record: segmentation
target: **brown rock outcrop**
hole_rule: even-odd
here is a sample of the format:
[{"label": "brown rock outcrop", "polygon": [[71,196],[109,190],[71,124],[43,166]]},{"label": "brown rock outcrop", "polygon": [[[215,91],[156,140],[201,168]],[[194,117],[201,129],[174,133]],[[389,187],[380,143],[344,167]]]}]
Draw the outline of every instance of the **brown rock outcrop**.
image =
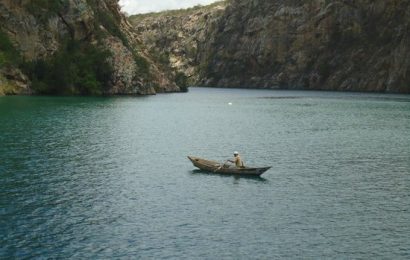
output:
[{"label": "brown rock outcrop", "polygon": [[17,68],[5,67],[7,68],[0,69],[0,95],[7,95],[24,94],[28,95],[32,93],[29,87],[30,82],[28,78],[18,69]]},{"label": "brown rock outcrop", "polygon": [[[179,87],[174,82],[174,74],[161,65],[155,64],[155,60],[151,58],[145,46],[136,38],[132,28],[120,10],[117,0],[104,0],[100,1],[92,0],[45,1],[25,0],[2,0],[0,4],[0,30],[7,34],[24,60],[28,61],[48,58],[58,51],[62,44],[64,39],[68,38],[98,46],[112,52],[109,61],[113,67],[113,75],[111,75],[111,86],[104,94],[154,94],[158,92],[172,92],[179,91]],[[141,69],[135,57],[143,57],[145,70],[142,74]],[[31,84],[28,83],[28,90]],[[3,78],[8,75],[3,74]]]}]

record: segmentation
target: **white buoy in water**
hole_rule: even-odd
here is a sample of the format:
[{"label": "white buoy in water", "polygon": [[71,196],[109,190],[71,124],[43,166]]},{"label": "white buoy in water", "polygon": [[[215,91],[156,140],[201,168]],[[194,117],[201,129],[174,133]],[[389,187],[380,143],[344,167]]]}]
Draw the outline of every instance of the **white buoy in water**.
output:
[{"label": "white buoy in water", "polygon": [[229,102],[228,105],[232,105],[232,102]]}]

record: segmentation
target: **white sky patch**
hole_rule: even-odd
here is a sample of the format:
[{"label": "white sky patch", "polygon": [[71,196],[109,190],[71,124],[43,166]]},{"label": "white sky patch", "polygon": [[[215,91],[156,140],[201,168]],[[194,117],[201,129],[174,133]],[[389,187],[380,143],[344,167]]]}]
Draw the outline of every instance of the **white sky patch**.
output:
[{"label": "white sky patch", "polygon": [[119,3],[122,8],[122,11],[124,11],[130,15],[141,13],[157,12],[159,11],[176,9],[187,8],[192,7],[198,5],[205,5],[210,4],[218,0],[120,0]]}]

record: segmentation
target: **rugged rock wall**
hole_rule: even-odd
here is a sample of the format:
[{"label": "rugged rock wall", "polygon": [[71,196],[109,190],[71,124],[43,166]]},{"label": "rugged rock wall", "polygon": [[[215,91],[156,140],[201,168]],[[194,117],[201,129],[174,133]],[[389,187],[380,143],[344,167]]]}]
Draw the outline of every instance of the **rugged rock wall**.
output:
[{"label": "rugged rock wall", "polygon": [[214,34],[216,23],[222,16],[226,6],[226,2],[218,2],[208,6],[199,6],[184,10],[167,11],[165,12],[131,16],[129,20],[135,28],[137,34],[155,57],[166,66],[170,66],[177,71],[184,74],[188,77],[191,84],[195,84],[199,81],[200,69],[199,58],[198,54],[202,52],[197,49],[203,43],[209,41],[208,37]]},{"label": "rugged rock wall", "polygon": [[[197,85],[228,87],[239,87],[334,90],[395,92],[410,93],[410,2],[402,0],[316,0],[309,1],[289,0],[228,0],[224,11],[215,13],[210,23],[197,22],[197,10],[182,16],[160,16],[156,19],[144,18],[145,31],[139,27],[139,32],[144,42],[155,46],[158,52],[173,53],[192,39],[198,39],[194,54],[177,56],[181,59],[173,63],[174,54],[170,56],[173,66],[180,64],[192,64],[194,68],[179,66],[189,76],[194,72]],[[168,38],[169,34],[182,36]],[[161,25],[161,30],[155,29],[156,25]]]},{"label": "rugged rock wall", "polygon": [[[153,94],[157,92],[166,92],[179,91],[179,87],[175,85],[173,73],[160,64],[154,61],[142,43],[136,38],[131,26],[120,11],[117,0],[63,0],[59,1],[49,0],[1,0],[0,5],[0,28],[2,33],[6,34],[24,61],[46,59],[56,53],[63,44],[64,40],[68,38],[80,42],[84,42],[112,52],[108,59],[113,68],[109,88],[104,89],[105,94]],[[7,94],[32,93],[30,82],[17,65],[8,63],[0,64],[0,94]],[[0,55],[2,50],[0,45]]]}]

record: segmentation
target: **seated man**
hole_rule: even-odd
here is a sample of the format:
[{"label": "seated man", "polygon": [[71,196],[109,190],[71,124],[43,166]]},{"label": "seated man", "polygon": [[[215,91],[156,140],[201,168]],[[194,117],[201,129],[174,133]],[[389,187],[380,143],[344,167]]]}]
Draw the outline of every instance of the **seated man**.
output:
[{"label": "seated man", "polygon": [[228,160],[229,162],[234,163],[236,167],[241,168],[239,167],[244,167],[244,165],[240,157],[238,152],[236,150],[234,153],[234,160]]}]

